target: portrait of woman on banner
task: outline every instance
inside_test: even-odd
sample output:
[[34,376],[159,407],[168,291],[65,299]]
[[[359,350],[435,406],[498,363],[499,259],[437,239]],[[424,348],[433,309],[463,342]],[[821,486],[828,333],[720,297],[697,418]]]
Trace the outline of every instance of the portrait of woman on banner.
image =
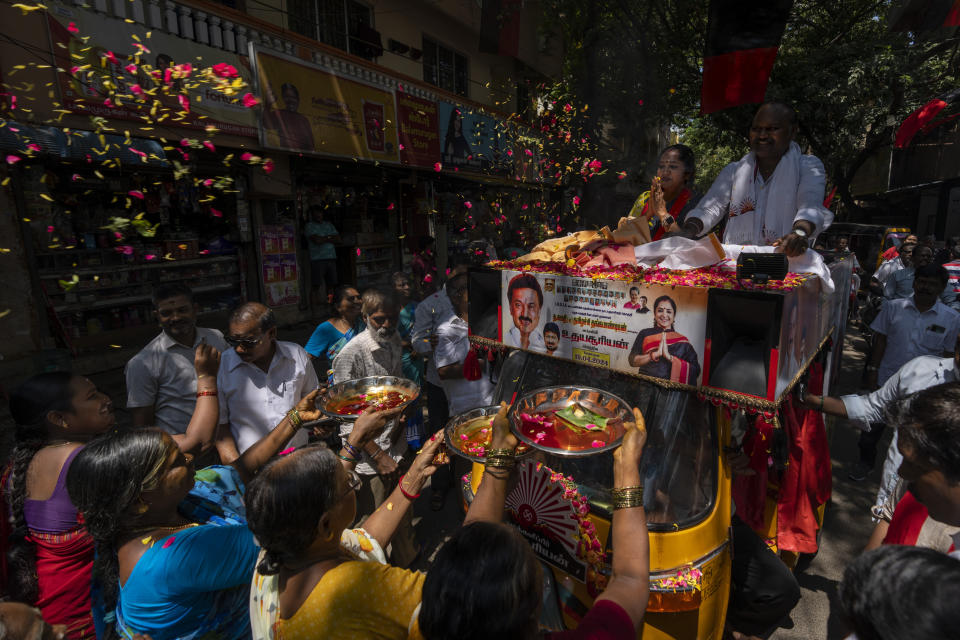
[[445,160],[449,161],[454,158],[466,158],[471,155],[471,150],[464,133],[463,128],[463,119],[460,109],[454,107],[451,111],[443,146],[444,154],[448,156]]
[[696,351],[687,338],[675,330],[674,324],[677,312],[676,302],[668,295],[657,297],[653,307],[654,326],[640,331],[634,344],[629,359],[630,365],[638,367],[638,373],[685,384],[696,385],[700,372],[700,366]]

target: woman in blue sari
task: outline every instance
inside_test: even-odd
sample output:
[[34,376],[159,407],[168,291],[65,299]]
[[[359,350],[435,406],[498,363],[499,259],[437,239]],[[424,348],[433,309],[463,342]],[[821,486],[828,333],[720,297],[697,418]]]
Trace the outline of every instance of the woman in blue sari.
[[[132,638],[138,634],[147,634],[155,640],[228,640],[250,638],[249,587],[259,549],[246,523],[243,488],[261,466],[291,439],[303,423],[320,418],[314,404],[318,390],[305,397],[276,427],[229,466],[215,466],[195,471],[190,454],[184,454],[170,436],[160,430],[146,429],[116,431],[91,441],[75,458],[66,478],[70,500],[76,505],[95,544],[94,579],[101,590],[107,626],[104,638]],[[397,411],[361,415],[354,429],[358,443],[372,428],[382,427]]]
[[360,316],[361,304],[361,296],[355,287],[351,285],[341,285],[334,290],[333,299],[334,316],[317,326],[304,348],[312,358],[325,361],[328,371],[328,380],[332,382],[329,373],[329,365],[345,344],[365,328]]

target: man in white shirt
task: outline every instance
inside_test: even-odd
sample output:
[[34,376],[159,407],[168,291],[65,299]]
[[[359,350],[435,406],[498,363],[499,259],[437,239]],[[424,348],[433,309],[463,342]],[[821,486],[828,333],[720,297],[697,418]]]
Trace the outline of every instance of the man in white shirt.
[[[917,392],[948,382],[957,382],[960,369],[960,335],[954,347],[954,357],[920,356],[907,362],[876,391],[865,395],[848,395],[840,397],[820,397],[808,394],[805,400],[809,408],[818,408],[825,413],[845,418],[862,430],[869,430],[871,424],[882,424],[889,411]],[[898,431],[895,431],[884,462],[881,482],[874,509],[882,508],[896,488],[897,470],[903,460],[898,448]]]
[[[398,332],[400,308],[392,290],[374,288],[364,291],[362,298],[362,312],[367,328],[345,345],[332,361],[333,384],[355,379],[373,376],[391,376],[402,377],[402,341]],[[380,435],[366,444],[361,452],[362,460],[354,467],[362,482],[357,497],[357,515],[362,523],[391,493],[399,478],[398,473],[402,460],[408,449],[403,427],[398,419],[389,421]],[[391,541],[391,558],[396,565],[406,567],[415,559],[417,552],[412,525],[412,514],[408,511]],[[341,422],[340,435],[345,438],[352,430],[353,422]]]
[[814,156],[802,154],[798,145],[793,140],[797,130],[797,115],[791,106],[777,102],[762,104],[754,117],[749,134],[750,152],[740,160],[727,165],[712,184],[707,194],[686,217],[682,233],[690,237],[703,235],[723,220],[728,220],[722,241],[727,244],[752,245],[782,245],[787,256],[795,257],[805,252],[811,239],[832,224],[833,214],[823,206],[825,183],[825,172],[822,162]]
[[435,353],[437,367],[449,404],[450,415],[456,415],[478,407],[492,405],[494,386],[484,370],[478,380],[469,380],[464,377],[464,363],[470,350],[468,315],[467,275],[460,275],[450,280],[446,288],[456,315],[438,327],[439,340]]
[[888,299],[896,299],[909,298],[913,293],[913,281],[916,270],[931,263],[933,256],[933,251],[929,247],[918,245],[913,248],[908,257],[903,258],[903,268],[892,271],[885,277],[883,284],[884,297]]
[[[220,405],[220,424],[217,447],[224,465],[232,462],[243,452],[272,430],[301,399],[318,388],[318,378],[309,356],[303,348],[293,342],[277,341],[276,318],[272,310],[260,303],[248,302],[236,308],[230,316],[225,341],[234,348],[223,353],[218,379],[218,389]],[[301,429],[290,442],[290,446],[301,446],[307,442],[308,433]]]
[[[413,350],[425,357],[426,361],[423,390],[426,394],[427,409],[431,433],[444,428],[449,418],[449,406],[435,362],[434,351],[438,342],[437,328],[455,315],[445,285],[441,289],[425,298],[416,306],[414,327],[410,339]],[[449,465],[441,465],[431,478],[431,507],[435,510],[441,510],[447,492],[454,482]],[[458,256],[452,260],[450,279],[468,271],[469,262],[463,257]]]
[[514,326],[509,329],[504,341],[509,346],[532,350],[545,353],[546,349],[542,332],[537,330],[540,318],[540,314],[543,304],[543,293],[539,283],[534,275],[528,273],[524,273],[513,277],[508,285],[507,296],[510,312]]
[[[947,271],[938,265],[928,264],[916,270],[913,283],[914,295],[909,298],[885,301],[880,313],[871,325],[876,337],[868,372],[868,384],[872,388],[885,384],[894,373],[910,360],[922,355],[941,356],[955,345],[960,325],[960,314],[940,302],[937,297],[947,284]],[[876,445],[884,429],[884,423],[875,423],[872,429],[862,432],[859,440],[860,461],[850,473],[851,479],[858,480],[863,479],[875,465]]]
[[[901,404],[896,415],[899,431],[898,449],[903,458],[897,473],[908,485],[908,489],[918,501],[926,506],[930,518],[953,527],[960,527],[960,449],[957,445],[960,440],[960,383],[948,382],[919,392],[908,402]],[[950,555],[960,554],[960,533],[953,536],[956,551]]]
[[171,435],[184,434],[195,409],[198,375],[193,365],[196,351],[201,342],[210,345],[220,352],[226,351],[227,347],[220,330],[196,327],[198,309],[190,289],[181,283],[160,286],[153,295],[154,311],[162,331],[126,364],[125,374],[128,393],[127,404],[134,426],[158,426]]

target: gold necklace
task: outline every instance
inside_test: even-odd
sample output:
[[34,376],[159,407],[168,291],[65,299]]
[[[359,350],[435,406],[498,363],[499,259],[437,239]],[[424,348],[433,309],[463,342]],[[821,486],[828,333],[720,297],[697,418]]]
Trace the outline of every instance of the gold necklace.
[[[199,523],[187,523],[189,524],[169,527],[160,527],[142,528],[133,532],[135,533],[149,531],[168,531],[172,533],[181,530],[194,527],[198,527]],[[145,545],[149,544],[157,539],[157,535],[149,535],[141,539],[141,543]]]

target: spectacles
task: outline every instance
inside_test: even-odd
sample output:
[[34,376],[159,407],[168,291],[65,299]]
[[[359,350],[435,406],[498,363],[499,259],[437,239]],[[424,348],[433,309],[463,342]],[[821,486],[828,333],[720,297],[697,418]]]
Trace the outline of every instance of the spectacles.
[[263,341],[265,335],[261,335],[257,338],[251,338],[243,339],[226,336],[224,337],[224,341],[230,346],[235,348],[241,346],[245,349],[250,349],[255,347]]
[[360,477],[354,470],[347,470],[347,490],[341,495],[340,499],[347,496],[351,491],[355,492],[360,489],[362,482]]

